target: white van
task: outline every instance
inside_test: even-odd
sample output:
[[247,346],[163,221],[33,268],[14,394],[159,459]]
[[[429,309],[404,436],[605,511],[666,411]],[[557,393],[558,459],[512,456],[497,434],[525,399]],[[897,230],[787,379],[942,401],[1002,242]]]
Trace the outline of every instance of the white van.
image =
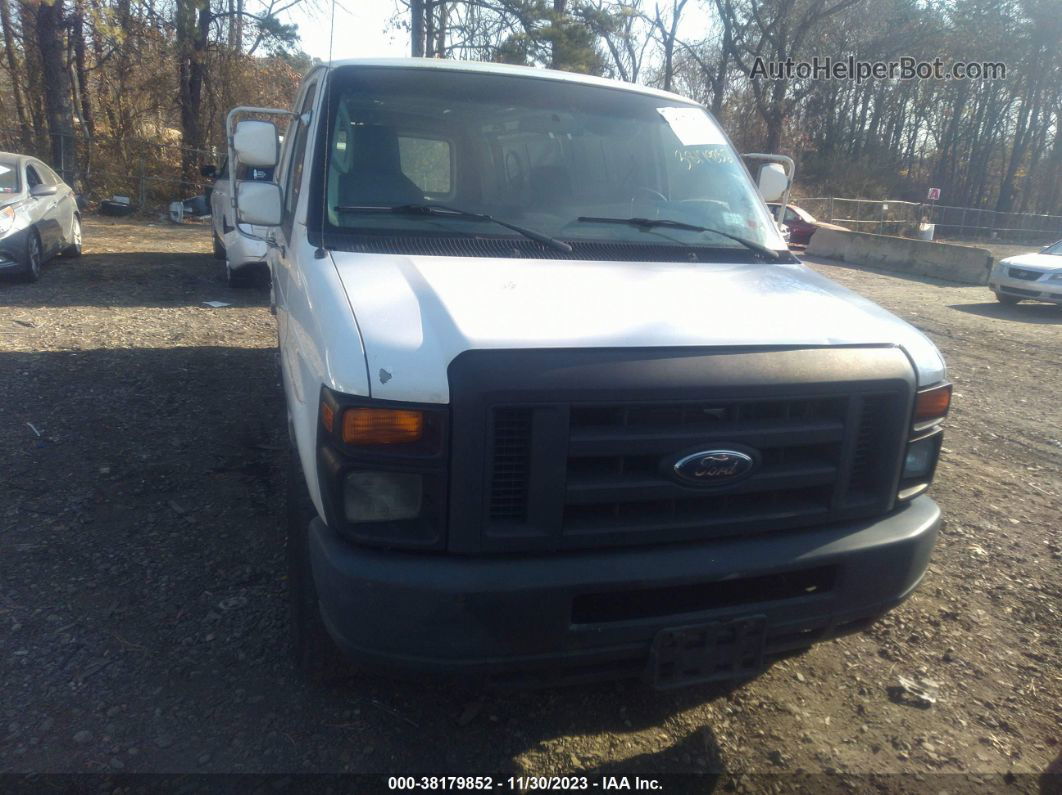
[[282,147],[271,123],[246,119],[230,126],[232,156],[249,167],[277,168],[277,182],[240,181],[234,194],[238,221],[269,228],[268,246],[291,440],[288,519],[295,655],[307,674],[327,671],[336,646],[357,662],[393,668],[575,678],[642,676],[658,688],[749,675],[820,640],[863,627],[911,594],[925,573],[941,517],[929,496],[951,392],[941,355],[923,333],[806,268],[789,253],[763,201],[784,196],[769,172],[758,187],[721,129],[701,105],[671,93],[579,75],[498,65],[431,60],[363,60],[316,68],[304,79]]

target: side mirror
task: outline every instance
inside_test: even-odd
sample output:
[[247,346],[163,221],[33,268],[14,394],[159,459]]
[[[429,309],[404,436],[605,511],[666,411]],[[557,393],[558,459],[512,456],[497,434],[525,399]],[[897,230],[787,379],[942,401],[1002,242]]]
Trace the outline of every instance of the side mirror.
[[758,180],[758,189],[765,202],[777,202],[781,200],[789,186],[789,178],[786,173],[784,166],[779,163],[767,163],[761,168]]
[[30,189],[30,195],[37,198],[56,195],[58,191],[58,187],[54,185],[39,184],[34,186]]
[[279,226],[281,222],[283,205],[281,188],[277,183],[246,180],[239,180],[236,184],[235,194],[237,222],[260,226]]
[[275,167],[279,161],[280,153],[280,141],[276,126],[271,122],[255,120],[245,120],[237,123],[232,144],[236,158],[240,164],[252,167],[269,168]]
[[205,178],[212,179],[216,178],[217,170],[215,165],[211,164],[203,164],[200,168],[200,174]]

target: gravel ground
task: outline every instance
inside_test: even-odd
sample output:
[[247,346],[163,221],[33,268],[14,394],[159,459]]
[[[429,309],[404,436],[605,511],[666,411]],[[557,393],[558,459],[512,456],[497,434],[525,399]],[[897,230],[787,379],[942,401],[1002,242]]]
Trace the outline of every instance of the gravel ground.
[[[1062,618],[1060,608],[1062,549],[1062,309],[1039,305],[999,306],[985,288],[948,285],[813,263],[816,268],[923,327],[943,349],[957,388],[935,492],[947,521],[928,578],[913,599],[864,633],[821,645],[728,693],[702,688],[659,694],[632,683],[515,692],[366,677],[324,690],[306,686],[293,675],[286,654],[284,562],[276,514],[282,412],[275,368],[275,331],[264,291],[225,288],[204,227],[88,221],[84,259],[46,264],[41,283],[0,285],[0,772],[345,772],[490,774],[714,772],[737,778],[754,773],[913,773],[938,792],[929,772],[1039,774],[1062,759]],[[936,680],[940,698],[928,708],[896,695],[900,676]],[[1036,775],[1011,782],[1035,790]],[[232,304],[217,310],[202,305],[210,299]]]

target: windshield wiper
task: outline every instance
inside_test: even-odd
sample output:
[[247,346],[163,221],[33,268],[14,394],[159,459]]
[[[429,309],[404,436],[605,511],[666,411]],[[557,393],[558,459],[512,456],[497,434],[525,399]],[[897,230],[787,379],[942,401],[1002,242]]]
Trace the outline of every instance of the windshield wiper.
[[501,220],[487,214],[475,213],[439,204],[406,204],[393,206],[379,205],[349,206],[334,206],[335,212],[356,213],[387,213],[403,215],[423,215],[460,220],[473,220],[493,223],[514,231],[527,238],[540,243],[552,249],[570,254],[573,250],[570,245],[543,233]]
[[778,261],[783,257],[781,253],[748,239],[715,229],[668,219],[627,218],[593,217],[581,216],[576,219],[578,223],[620,224],[632,226],[647,230],[656,227],[660,227],[690,231],[711,233],[719,235],[735,241],[749,249],[773,261]]

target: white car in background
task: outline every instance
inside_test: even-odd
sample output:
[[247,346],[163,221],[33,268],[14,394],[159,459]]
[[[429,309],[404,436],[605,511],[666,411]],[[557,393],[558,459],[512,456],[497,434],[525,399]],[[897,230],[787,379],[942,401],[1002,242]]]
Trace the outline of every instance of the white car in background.
[[42,263],[59,254],[76,257],[81,255],[82,239],[80,217],[75,193],[54,171],[37,159],[22,155],[0,152],[0,273],[13,272],[32,282],[39,280]]
[[[225,272],[227,284],[231,287],[242,287],[251,285],[255,276],[267,268],[266,262],[267,244],[261,239],[268,230],[264,228],[241,224],[242,235],[236,228],[232,203],[232,183],[227,160],[223,158],[220,169],[208,164],[201,167],[201,174],[205,177],[214,179],[214,186],[207,191],[212,220],[213,253],[215,258],[226,262]],[[241,166],[237,179],[271,181],[273,176],[273,169],[252,168]]]
[[999,302],[1006,304],[1014,304],[1027,299],[1062,304],[1062,239],[1044,248],[1040,252],[1021,255],[1004,259],[994,264],[988,284]]

